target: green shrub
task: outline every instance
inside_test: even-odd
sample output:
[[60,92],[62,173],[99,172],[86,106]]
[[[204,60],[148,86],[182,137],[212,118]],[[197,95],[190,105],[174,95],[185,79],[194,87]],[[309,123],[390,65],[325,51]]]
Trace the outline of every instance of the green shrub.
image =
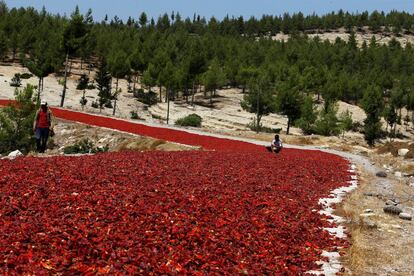
[[183,118],[178,119],[175,123],[176,125],[183,126],[201,127],[202,121],[202,119],[199,115],[195,114],[191,114]]
[[157,103],[157,94],[154,92],[150,91],[147,93],[145,93],[143,89],[138,89],[133,92],[134,97],[138,99],[138,101],[150,106]]
[[319,117],[316,121],[313,130],[314,133],[320,135],[328,136],[335,135],[339,135],[341,131],[341,127],[340,126],[339,121],[336,115],[337,113],[337,108],[335,107],[329,107],[327,111],[323,110],[320,112]]
[[340,114],[339,119],[340,124],[343,131],[348,131],[352,130],[353,126],[352,113],[348,110],[346,110],[346,111]]
[[107,103],[104,104],[104,107],[109,108],[113,108],[112,102],[109,100],[105,102]]
[[20,87],[21,85],[21,78],[20,74],[16,73],[18,74],[15,74],[13,78],[11,79],[10,86],[15,87]]
[[89,81],[89,77],[85,74],[82,74],[82,75],[78,82],[76,89],[79,90],[83,90],[87,89]]
[[80,100],[80,103],[83,108],[87,103],[88,101],[85,96],[82,96]]
[[23,79],[31,79],[29,78],[33,77],[33,75],[29,73],[22,73],[21,75],[20,73],[20,78]]
[[94,84],[90,83],[91,84],[88,84],[86,89],[88,90],[92,90],[96,88]]
[[91,104],[92,107],[95,108],[99,108],[99,103],[97,101],[93,101]]
[[139,119],[138,113],[135,111],[131,111],[130,114],[130,118],[133,119]]
[[67,154],[81,154],[93,153],[107,152],[109,149],[107,144],[105,147],[95,147],[93,143],[88,139],[87,138],[78,142],[73,145],[68,146],[64,148],[64,153]]
[[16,105],[13,105],[0,109],[0,152],[1,154],[10,152],[18,149],[25,154],[34,149],[35,141],[33,134],[33,123],[36,112],[36,106],[32,100],[34,92],[34,87],[28,84],[27,87],[22,90],[16,89],[15,94]]

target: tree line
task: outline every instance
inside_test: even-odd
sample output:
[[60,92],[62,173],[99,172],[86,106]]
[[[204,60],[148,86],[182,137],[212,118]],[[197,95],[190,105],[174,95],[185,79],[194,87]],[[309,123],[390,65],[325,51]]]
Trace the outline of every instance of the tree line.
[[[193,103],[195,94],[201,91],[212,100],[218,88],[226,87],[239,87],[247,94],[241,106],[257,115],[256,124],[259,129],[261,116],[270,112],[280,112],[288,117],[290,123],[299,126],[306,133],[336,134],[335,127],[340,120],[336,117],[335,103],[339,100],[362,106],[368,115],[364,130],[368,142],[372,144],[382,135],[379,118],[383,116],[392,128],[405,116],[400,112],[404,107],[412,113],[414,106],[413,74],[414,70],[414,48],[409,42],[404,48],[395,38],[387,45],[380,45],[375,38],[359,47],[354,31],[367,25],[372,31],[389,29],[399,35],[413,31],[414,15],[394,11],[387,14],[380,12],[350,14],[342,11],[321,16],[297,14],[278,16],[264,16],[260,19],[226,18],[220,21],[213,17],[208,20],[200,16],[183,19],[178,13],[166,14],[155,20],[142,13],[136,19],[130,18],[125,22],[116,17],[98,22],[94,21],[91,10],[82,15],[77,7],[69,18],[51,14],[44,9],[39,11],[32,8],[8,9],[4,2],[0,2],[0,60],[7,56],[24,64],[39,80],[39,92],[44,77],[53,72],[61,73],[64,79],[61,105],[63,107],[70,61],[74,58],[80,59],[82,65],[96,63],[98,67],[96,79],[99,96],[99,107],[115,105],[119,90],[117,86],[118,80],[125,78],[131,83],[131,90],[135,92],[136,83],[143,84],[150,92],[157,86],[159,102],[180,99]],[[328,30],[340,27],[346,27],[350,33],[349,41],[338,39],[333,43],[316,38],[308,39],[305,31]],[[281,31],[292,34],[288,41],[274,41],[270,35]],[[315,111],[315,101],[323,101],[324,105],[322,112]],[[117,80],[112,88],[112,78]]]

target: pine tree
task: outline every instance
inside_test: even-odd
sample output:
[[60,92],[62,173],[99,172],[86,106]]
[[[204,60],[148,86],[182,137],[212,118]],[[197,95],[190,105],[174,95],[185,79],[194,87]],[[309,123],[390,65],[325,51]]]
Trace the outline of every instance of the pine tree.
[[108,61],[108,68],[111,74],[116,80],[115,86],[115,90],[112,94],[112,97],[111,97],[114,101],[113,111],[113,115],[115,115],[117,103],[117,99],[120,92],[118,88],[119,86],[119,80],[120,78],[124,78],[126,75],[130,73],[131,69],[130,65],[128,62],[127,56],[125,52],[121,51],[117,51],[111,56],[110,57]]
[[308,96],[304,100],[300,108],[300,118],[296,121],[296,125],[302,130],[304,134],[311,134],[313,131],[314,124],[317,118],[317,114],[313,101],[312,97]]
[[267,75],[263,74],[262,77],[250,80],[248,86],[249,92],[244,97],[241,103],[241,107],[245,110],[252,113],[256,113],[256,118],[254,123],[254,127],[258,133],[261,128],[261,121],[262,117],[271,113],[275,111],[275,99],[273,95],[273,88],[269,78]]
[[214,60],[213,60],[207,72],[204,74],[203,78],[203,82],[206,91],[210,91],[210,103],[212,106],[212,99],[215,94],[216,94],[216,90],[225,84],[225,75],[217,59],[216,59]]
[[286,82],[279,85],[278,92],[276,100],[276,110],[282,114],[287,116],[288,120],[286,133],[289,134],[291,124],[300,117],[301,111],[300,109],[301,105],[301,98],[297,89],[290,83]]
[[372,146],[376,143],[374,142],[381,137],[381,129],[382,125],[380,121],[380,116],[384,105],[383,101],[383,97],[380,88],[377,86],[370,85],[366,90],[362,102],[362,106],[367,116],[364,122],[365,126],[364,127],[364,133],[365,139],[370,146]]
[[102,61],[101,61],[99,66],[98,71],[96,74],[95,80],[97,84],[99,103],[100,110],[106,105],[111,102],[112,98],[111,87],[112,78],[109,72],[108,71],[106,62],[104,60]]
[[28,84],[23,90],[15,89],[15,96],[16,104],[0,109],[0,153],[8,153],[17,149],[24,153],[30,152],[34,148],[33,129],[33,123],[36,111],[36,106],[33,101],[34,87]]
[[89,25],[91,24],[91,15],[89,14],[85,17],[80,14],[79,8],[77,5],[75,9],[71,16],[71,19],[65,29],[63,35],[63,43],[64,49],[66,53],[66,58],[64,76],[64,85],[61,100],[60,106],[63,107],[66,94],[67,85],[66,87],[67,80],[68,68],[68,60],[70,56],[78,54],[79,50],[84,47],[88,39],[88,35],[90,31]]

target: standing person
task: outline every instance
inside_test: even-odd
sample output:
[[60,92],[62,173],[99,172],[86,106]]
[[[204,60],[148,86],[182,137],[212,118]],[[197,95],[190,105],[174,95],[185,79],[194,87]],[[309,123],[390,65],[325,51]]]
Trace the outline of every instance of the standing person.
[[37,150],[40,153],[44,153],[46,149],[47,143],[49,136],[53,131],[52,118],[52,114],[46,102],[41,102],[41,106],[39,110],[37,111],[34,122],[33,129],[35,133],[36,142]]
[[283,146],[282,141],[280,139],[279,135],[276,134],[274,138],[274,139],[271,144],[271,148],[272,152],[279,153]]

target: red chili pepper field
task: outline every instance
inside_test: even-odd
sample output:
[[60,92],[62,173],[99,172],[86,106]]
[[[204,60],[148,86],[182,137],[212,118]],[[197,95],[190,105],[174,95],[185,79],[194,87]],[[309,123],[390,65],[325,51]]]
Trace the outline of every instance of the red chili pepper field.
[[62,110],[54,110],[58,117],[192,145],[201,145],[206,151],[179,152],[109,153],[88,156],[39,158],[27,157],[0,161],[0,274],[192,274],[196,275],[215,274],[301,274],[317,268],[316,261],[321,260],[321,250],[333,251],[338,246],[347,246],[345,241],[337,240],[321,228],[333,226],[315,211],[321,208],[318,204],[319,198],[328,197],[331,190],[346,185],[350,179],[348,162],[337,156],[317,151],[284,150],[278,155],[270,154],[258,146],[246,143],[145,126],[118,120]]

